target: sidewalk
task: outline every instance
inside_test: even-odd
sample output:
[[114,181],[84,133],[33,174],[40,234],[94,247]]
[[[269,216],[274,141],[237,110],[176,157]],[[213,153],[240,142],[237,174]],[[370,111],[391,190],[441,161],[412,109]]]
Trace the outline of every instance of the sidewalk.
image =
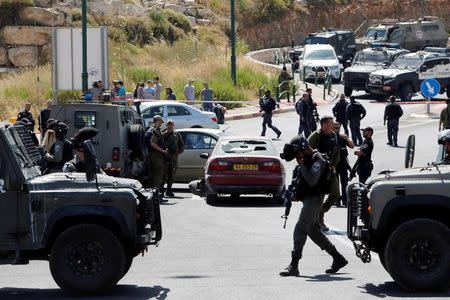
[[[259,117],[263,114],[259,112],[259,105],[257,104],[260,100],[254,100],[251,104],[247,105],[238,108],[227,110],[225,117],[225,121],[244,119]],[[322,105],[336,100],[338,97],[337,93],[332,90],[330,95],[326,95],[325,99],[323,99],[323,86],[319,85],[317,87],[313,84],[307,84],[312,90],[312,98],[318,105]],[[272,113],[277,114],[295,111],[295,105],[292,101],[292,96],[289,104],[286,99],[281,99],[279,105],[279,109],[277,109]],[[305,86],[302,84],[296,95],[296,102],[301,98],[301,94],[305,91]]]

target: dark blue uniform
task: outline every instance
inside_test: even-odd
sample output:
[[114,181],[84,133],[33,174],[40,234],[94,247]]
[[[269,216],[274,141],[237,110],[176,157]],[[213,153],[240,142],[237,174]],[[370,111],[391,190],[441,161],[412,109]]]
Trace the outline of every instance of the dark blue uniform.
[[400,105],[394,102],[389,103],[385,108],[384,117],[384,122],[388,121],[387,122],[387,126],[388,144],[397,147],[398,130],[399,122],[400,117],[403,115],[403,111]]

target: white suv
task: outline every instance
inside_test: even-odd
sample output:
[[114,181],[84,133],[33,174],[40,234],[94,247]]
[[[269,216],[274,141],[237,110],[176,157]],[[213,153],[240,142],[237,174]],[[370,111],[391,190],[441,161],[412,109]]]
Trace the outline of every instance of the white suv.
[[321,79],[325,78],[327,71],[330,70],[332,80],[336,81],[340,81],[341,75],[341,67],[337,56],[332,46],[328,44],[310,44],[305,46],[304,50],[300,58],[299,68],[300,78],[306,80],[315,79],[317,74],[317,79]]

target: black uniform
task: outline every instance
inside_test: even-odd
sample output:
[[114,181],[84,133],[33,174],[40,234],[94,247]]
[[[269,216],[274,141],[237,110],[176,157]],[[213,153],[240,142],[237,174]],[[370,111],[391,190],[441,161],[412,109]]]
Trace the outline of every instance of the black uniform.
[[48,163],[47,167],[50,171],[53,170],[61,171],[65,163],[69,161],[73,158],[73,148],[72,144],[68,139],[64,138],[59,138],[52,146],[48,152],[45,157]]
[[35,121],[31,112],[32,111],[28,111],[22,110],[24,111],[19,112],[17,117],[17,121],[22,121],[20,120],[26,119],[31,123],[30,128],[31,131],[34,131]]
[[344,99],[338,101],[335,105],[332,110],[334,116],[337,122],[339,122],[343,128],[346,135],[348,135],[348,122],[346,114],[346,109],[349,103]]
[[360,183],[365,183],[365,182],[371,175],[371,173],[373,169],[373,164],[371,158],[374,146],[372,138],[368,138],[367,140],[366,138],[360,148],[360,151],[364,152],[365,155],[361,156],[358,157],[358,168],[357,172],[359,176],[359,179]]
[[262,117],[263,117],[262,129],[261,136],[265,136],[266,132],[266,125],[270,128],[277,134],[277,138],[281,135],[281,131],[276,127],[272,125],[272,113],[274,109],[275,111],[276,105],[276,101],[270,96],[265,95],[261,100],[260,103],[260,108],[263,113]]
[[346,190],[348,183],[349,180],[348,173],[351,169],[348,159],[347,141],[340,135],[338,133],[338,135],[337,139],[340,151],[340,160],[337,166],[336,170],[338,174],[340,182],[341,188],[341,195],[340,199],[341,199],[343,205],[346,206],[347,204],[347,199]]
[[43,137],[48,128],[48,124],[47,123],[50,117],[50,110],[49,108],[45,108],[41,110],[39,115],[38,124],[39,128],[37,128],[41,131],[42,137]]
[[350,125],[351,135],[352,139],[356,146],[357,145],[361,145],[363,141],[362,136],[360,130],[360,121],[365,117],[366,113],[366,111],[364,107],[358,102],[354,101],[349,103],[346,109],[346,119],[349,121]]
[[397,143],[399,120],[402,115],[403,115],[403,111],[400,105],[394,102],[389,103],[385,108],[384,117],[384,122],[388,121],[387,122],[387,126],[388,144],[397,147]]

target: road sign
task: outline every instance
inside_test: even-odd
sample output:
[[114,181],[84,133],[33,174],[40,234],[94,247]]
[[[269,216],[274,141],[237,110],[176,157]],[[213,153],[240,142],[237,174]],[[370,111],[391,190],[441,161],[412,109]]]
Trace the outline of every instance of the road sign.
[[436,96],[440,91],[440,85],[438,81],[434,79],[427,79],[423,81],[421,85],[421,91],[422,95],[426,98],[432,98]]

